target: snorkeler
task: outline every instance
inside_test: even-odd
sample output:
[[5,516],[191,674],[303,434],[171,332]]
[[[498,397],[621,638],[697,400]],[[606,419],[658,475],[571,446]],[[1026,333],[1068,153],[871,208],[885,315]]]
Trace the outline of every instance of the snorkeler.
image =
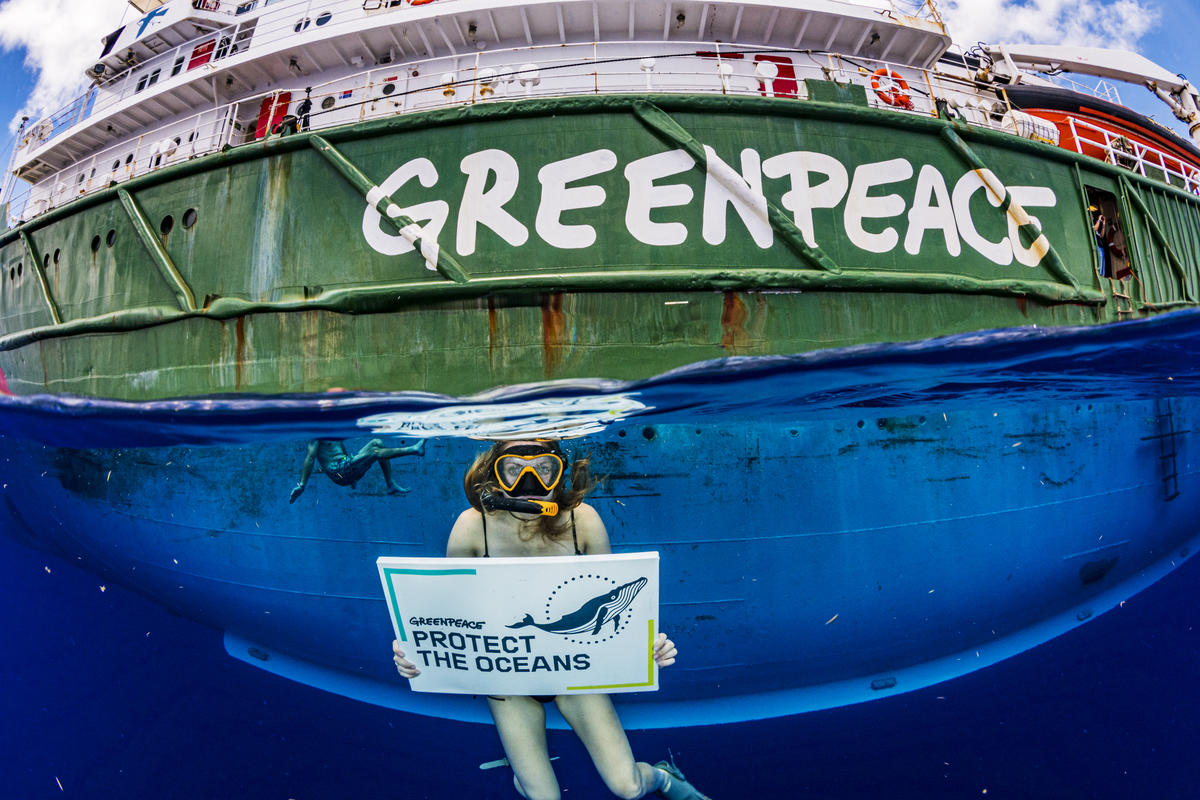
[[336,485],[354,487],[373,464],[378,463],[386,481],[389,494],[407,493],[408,489],[396,483],[392,475],[389,460],[403,455],[423,455],[425,444],[424,439],[408,447],[385,447],[380,439],[373,439],[351,457],[341,440],[329,439],[317,439],[309,443],[299,482],[290,493],[289,503],[294,503],[305,489],[315,462]]
[[[531,557],[611,553],[606,527],[595,510],[581,500],[595,487],[586,458],[570,464],[570,490],[564,488],[565,460],[556,441],[515,441],[497,443],[475,460],[464,477],[464,489],[471,507],[460,514],[452,529],[447,546],[447,557]],[[562,795],[547,750],[544,704],[553,701],[588,751],[607,787],[618,797],[633,799],[653,794],[673,800],[708,800],[688,783],[674,764],[635,762],[630,744],[608,694],[576,694],[553,697],[488,696],[488,703],[508,761],[514,771],[514,787],[526,800],[556,800]],[[660,632],[654,648],[654,659],[661,668],[675,663],[676,647]],[[394,661],[400,674],[411,680],[421,673],[394,641]]]

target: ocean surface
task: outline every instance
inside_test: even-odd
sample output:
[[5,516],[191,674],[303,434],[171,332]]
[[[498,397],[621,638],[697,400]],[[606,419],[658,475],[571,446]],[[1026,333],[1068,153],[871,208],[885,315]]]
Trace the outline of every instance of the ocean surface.
[[[512,798],[511,771],[479,767],[504,755],[492,727],[427,718],[356,702],[274,676],[226,656],[221,632],[169,612],[164,606],[66,560],[0,535],[0,654],[0,798],[273,798],[303,800],[396,796],[407,798]],[[629,732],[635,756],[654,763],[671,753],[696,786],[714,798],[1175,798],[1194,793],[1200,666],[1200,563],[1192,558],[1147,589],[1052,641],[964,677],[867,703],[747,723]],[[611,429],[752,417],[760,424],[822,414],[918,414],[934,409],[967,410],[1196,396],[1200,371],[1195,312],[1101,329],[996,331],[908,345],[854,348],[787,358],[729,359],[691,367],[636,384],[602,381],[510,387],[469,398],[351,393],[283,398],[218,397],[129,404],[69,398],[0,399],[0,437],[75,448],[221,447],[372,433],[429,438],[596,434]],[[550,748],[565,798],[608,798],[583,748],[570,732],[550,731]],[[688,659],[687,640],[680,640],[681,665]]]

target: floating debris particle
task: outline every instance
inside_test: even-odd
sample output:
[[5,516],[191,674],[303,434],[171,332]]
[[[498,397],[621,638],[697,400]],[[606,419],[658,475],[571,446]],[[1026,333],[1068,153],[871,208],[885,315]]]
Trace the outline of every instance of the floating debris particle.
[[44,566],[46,573],[50,574],[51,572],[51,570],[49,566]]
[[178,559],[173,558],[173,563],[177,565],[179,564]]
[[57,776],[55,776],[55,780],[57,785],[58,785],[59,790],[65,792],[65,790],[62,785],[61,782]]
[[1015,448],[1021,446],[1023,442],[1018,441],[1011,445],[1011,447]]
[[935,589],[930,589],[928,592],[928,594],[933,594],[935,591]]
[[837,619],[839,615],[835,613],[829,620],[827,620],[825,624],[828,625]]
[[109,482],[110,478],[111,478],[112,470],[109,470],[106,476],[106,483]]
[[624,506],[625,506],[625,503],[619,499],[616,500],[616,501],[619,505]]
[[101,592],[105,592],[107,587],[105,585],[101,585],[100,584],[99,589]]

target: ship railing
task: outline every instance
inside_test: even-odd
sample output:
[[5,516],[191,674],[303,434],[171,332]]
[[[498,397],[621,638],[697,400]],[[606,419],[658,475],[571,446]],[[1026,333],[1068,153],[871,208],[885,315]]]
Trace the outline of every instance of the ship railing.
[[[1005,108],[997,100],[984,97],[970,81],[897,64],[829,53],[704,42],[648,42],[591,43],[549,45],[473,53],[464,57],[441,57],[376,67],[284,95],[282,89],[261,93],[168,123],[95,153],[42,180],[9,201],[10,224],[16,224],[83,195],[184,160],[261,138],[286,110],[299,130],[316,130],[420,111],[539,97],[617,94],[674,93],[771,97],[784,101],[810,101],[806,78],[861,86],[870,106],[899,113],[936,116],[935,97],[948,100],[969,124],[999,130]],[[1185,176],[1195,186],[1195,170],[1141,145],[1135,154],[1142,165],[1161,164],[1164,172]],[[906,104],[887,103],[888,93],[875,91],[871,81],[881,73],[901,75],[907,81]],[[1108,142],[1109,153],[1119,145]]]
[[[186,74],[197,70],[213,70],[226,59],[245,54],[253,47],[258,50],[289,39],[300,47],[340,29],[349,29],[365,17],[373,17],[382,12],[392,13],[412,8],[407,4],[390,6],[385,3],[378,12],[366,7],[363,0],[313,0],[292,3],[268,0],[192,0],[193,7],[206,12],[227,15],[231,20],[226,26],[205,33],[104,79],[41,120],[26,127],[19,146],[19,152],[36,150],[83,120],[119,106],[130,98],[154,88],[163,89],[168,81],[193,79]],[[245,16],[261,6],[269,6],[257,17]],[[455,0],[438,0],[443,5]]]
[[[288,39],[300,47],[317,39],[335,37],[337,31],[351,31],[365,18],[381,17],[412,9],[409,3],[390,0],[309,0],[305,2],[283,2],[268,0],[192,0],[192,7],[231,18],[227,26],[201,35],[105,79],[45,118],[25,128],[19,151],[32,152],[86,119],[117,107],[136,95],[164,90],[169,82],[188,81],[193,70],[212,70],[234,56],[244,56],[252,47],[261,50]],[[932,0],[888,0],[893,16],[908,16],[943,23]],[[414,28],[425,48],[431,52],[435,47],[428,37],[435,37],[437,48],[446,44],[453,54],[457,48],[435,17],[428,33],[423,25]],[[256,17],[245,16],[261,7],[263,12]],[[404,54],[398,40],[395,58]],[[455,0],[438,0],[438,5],[443,6]],[[456,58],[470,57],[470,53],[457,53]]]
[[1101,158],[1109,163],[1128,169],[1141,175],[1163,181],[1200,196],[1200,169],[1185,160],[1154,147],[1129,138],[1121,134],[1073,117],[1067,117],[1067,123],[1077,152]]

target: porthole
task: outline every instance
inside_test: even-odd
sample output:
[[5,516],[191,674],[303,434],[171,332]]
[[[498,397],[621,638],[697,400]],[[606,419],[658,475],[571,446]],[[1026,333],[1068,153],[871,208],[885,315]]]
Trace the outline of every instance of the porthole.
[[160,228],[161,233],[165,236],[169,234],[173,228],[174,224],[174,219],[170,214],[161,219]]
[[18,262],[16,269],[16,274],[19,278],[22,274],[23,270],[23,262]]
[[16,275],[16,271],[15,267],[10,267],[9,276],[10,282],[15,280]]
[[185,228],[190,229],[196,224],[198,215],[194,208],[189,208],[183,213],[182,222]]
[[321,105],[322,110],[329,110],[333,108],[335,104],[335,100],[332,96],[328,96],[322,100]]
[[195,137],[195,133],[193,132],[188,135],[188,137],[187,141],[190,143],[194,141]]
[[129,153],[125,159],[124,164],[129,165],[133,160],[133,153]]
[[384,85],[382,92],[385,96],[393,94],[396,90],[396,86],[394,82],[389,82]]
[[113,162],[112,171],[116,171],[120,168],[121,164],[120,160],[119,159]]
[[43,268],[48,269],[50,262],[50,254],[45,254],[43,258]]
[[294,28],[294,32],[298,33],[306,29],[310,25],[311,19],[306,17],[299,20],[295,23]]
[[81,172],[78,176],[77,180],[77,184],[82,184],[86,178],[86,174]]
[[325,11],[320,14],[316,19],[316,26],[322,26],[329,22],[332,17],[332,13],[329,11]]
[[114,246],[116,239],[116,233],[115,229],[110,229],[106,237],[105,241],[108,247],[110,248]]
[[61,249],[55,248],[53,255],[53,263],[58,264],[60,261]]
[[98,252],[101,242],[101,236],[97,235],[93,237],[91,244],[91,249],[93,253]]

